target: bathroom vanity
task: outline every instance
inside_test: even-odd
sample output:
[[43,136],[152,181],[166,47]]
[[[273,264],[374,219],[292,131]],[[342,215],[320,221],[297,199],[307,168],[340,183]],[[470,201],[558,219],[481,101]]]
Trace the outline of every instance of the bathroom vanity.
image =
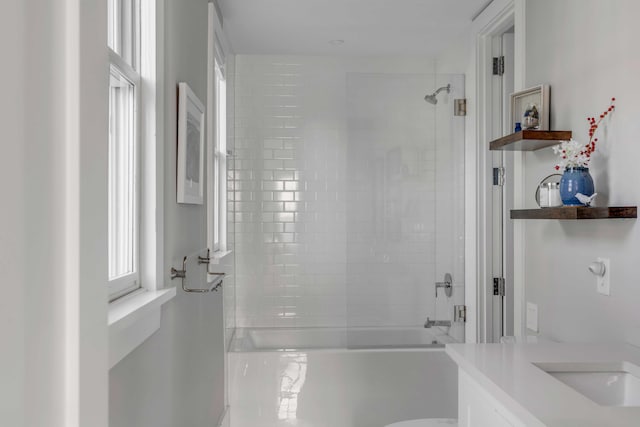
[[540,343],[536,344],[448,344],[445,350],[458,366],[459,376],[458,404],[459,426],[470,427],[540,427],[607,427],[640,426],[640,349],[625,345]]

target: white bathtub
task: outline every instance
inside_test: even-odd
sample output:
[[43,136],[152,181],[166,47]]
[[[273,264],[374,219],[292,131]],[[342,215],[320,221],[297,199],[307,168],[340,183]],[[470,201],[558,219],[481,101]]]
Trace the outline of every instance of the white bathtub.
[[394,422],[418,418],[455,418],[457,413],[457,368],[442,349],[447,336],[432,333],[437,330],[408,329],[359,329],[350,331],[326,328],[301,328],[297,329],[247,329],[237,331],[229,358],[229,372],[231,419],[231,427],[381,427]]
[[453,342],[452,338],[447,335],[439,328],[357,328],[353,329],[335,328],[248,328],[237,330],[231,347],[231,351],[271,351],[275,350],[282,351],[313,349],[388,349],[429,348],[442,348],[446,343]]

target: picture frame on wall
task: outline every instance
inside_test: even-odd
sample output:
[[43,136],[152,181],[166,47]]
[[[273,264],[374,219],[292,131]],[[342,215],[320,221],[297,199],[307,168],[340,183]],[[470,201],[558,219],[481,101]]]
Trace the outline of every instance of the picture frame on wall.
[[520,91],[511,94],[511,129],[515,131],[516,127],[516,123],[520,123],[522,130],[529,129],[542,130],[546,131],[550,130],[549,110],[550,90],[549,85],[543,84]]
[[205,106],[185,82],[179,82],[178,87],[178,129],[177,152],[177,202],[185,204],[203,204],[204,186],[204,150],[205,128]]

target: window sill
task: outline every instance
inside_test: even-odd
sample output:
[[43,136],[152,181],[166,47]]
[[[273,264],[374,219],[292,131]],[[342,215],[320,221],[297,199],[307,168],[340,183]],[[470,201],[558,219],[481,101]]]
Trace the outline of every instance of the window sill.
[[155,291],[141,290],[124,297],[109,304],[108,313],[109,345],[109,369],[114,366],[160,328],[161,306],[173,298],[176,294],[176,288],[170,288]]
[[210,255],[211,263],[214,264],[219,264],[224,261],[226,257],[232,254],[232,250],[221,250],[223,251],[218,251],[214,252]]

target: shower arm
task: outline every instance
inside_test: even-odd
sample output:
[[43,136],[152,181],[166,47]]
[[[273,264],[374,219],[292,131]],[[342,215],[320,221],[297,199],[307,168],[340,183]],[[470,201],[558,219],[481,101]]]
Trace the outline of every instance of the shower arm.
[[448,94],[449,92],[450,94],[451,85],[449,84],[446,86],[444,86],[437,89],[432,96],[434,96],[440,93],[441,91],[446,90]]
[[430,95],[426,95],[424,98],[425,100],[426,101],[432,104],[437,104],[437,96],[440,92],[445,91],[448,93],[452,92],[451,91],[451,84],[446,85],[448,86],[444,86],[437,89],[434,93]]

